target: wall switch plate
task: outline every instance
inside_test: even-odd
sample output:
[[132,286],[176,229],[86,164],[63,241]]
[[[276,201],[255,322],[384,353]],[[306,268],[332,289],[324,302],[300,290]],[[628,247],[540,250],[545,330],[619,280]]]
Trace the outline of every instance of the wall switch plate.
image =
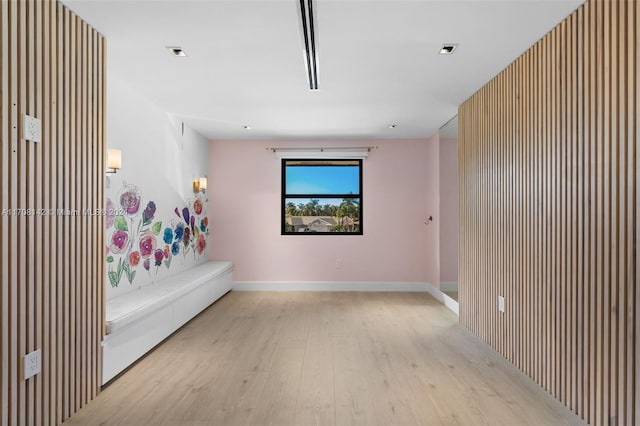
[[42,133],[41,126],[41,120],[37,118],[26,115],[25,114],[23,122],[23,138],[37,143],[41,142]]
[[337,259],[336,262],[336,267],[337,269],[341,269],[343,266],[343,261],[341,259]]
[[26,380],[41,372],[41,350],[37,350],[32,352],[24,356],[24,380]]
[[504,296],[498,296],[498,308],[500,312],[504,313],[505,311],[505,300]]

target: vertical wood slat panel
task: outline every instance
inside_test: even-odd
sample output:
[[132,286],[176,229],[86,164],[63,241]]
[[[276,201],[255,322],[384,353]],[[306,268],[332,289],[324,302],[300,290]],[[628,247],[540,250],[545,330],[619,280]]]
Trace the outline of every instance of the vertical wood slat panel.
[[626,79],[626,56],[620,56],[622,52],[626,52],[626,43],[625,34],[621,34],[620,30],[626,27],[626,2],[622,2],[618,5],[617,16],[618,27],[616,34],[618,49],[617,85],[616,83],[617,101],[617,155],[616,160],[617,200],[616,225],[617,255],[616,268],[618,272],[615,302],[616,322],[616,331],[615,338],[617,350],[616,355],[616,412],[626,414],[626,405],[623,398],[626,379],[623,374],[626,369],[625,360],[626,351],[625,330],[627,297],[626,286],[627,263],[629,259],[626,254],[626,238],[624,230],[626,226],[626,206],[627,202],[626,195],[626,161],[628,154],[626,147],[627,136],[626,131],[626,112],[628,99],[626,94],[623,90]]
[[[2,143],[0,147],[0,175],[2,180],[0,242],[0,322],[0,425],[59,424],[98,394],[101,363],[100,342],[103,336],[104,253],[103,218],[89,214],[102,206],[104,164],[104,38],[55,0],[14,0],[3,2],[0,7],[0,40],[2,68],[0,72],[0,120]],[[22,379],[22,356],[35,349],[42,349],[42,373],[26,381]],[[42,121],[42,144],[22,139],[23,114],[35,116]]]
[[[7,91],[9,120],[6,125],[10,127],[7,148],[7,167],[9,187],[14,187],[17,178],[15,154],[17,147],[16,141],[17,137],[17,78],[18,68],[17,53],[18,49],[17,38],[17,7],[16,2],[10,2],[8,9],[8,64],[8,87]],[[18,394],[16,385],[18,365],[15,354],[2,352],[8,359],[8,365],[5,377],[9,384],[9,389],[16,390],[8,395],[8,406],[9,419],[8,424],[15,425],[17,421],[17,414]],[[7,301],[8,308],[7,329],[7,344],[13,347],[17,345],[16,331],[17,317],[17,305],[16,288],[8,288]],[[15,252],[16,228],[16,219],[11,215],[8,219],[8,231],[6,235],[8,242],[5,250]],[[7,266],[7,278],[9,282],[17,280],[17,266],[16,255],[8,257]],[[8,205],[17,205],[17,191],[8,191],[7,199]]]
[[[83,247],[87,247],[88,251],[85,255],[87,260],[82,265],[84,270],[83,277],[84,284],[93,282],[88,270],[92,267],[94,247],[92,243],[92,234],[100,231],[90,229],[89,225],[94,219],[90,216],[96,211],[92,204],[93,180],[90,174],[91,170],[89,165],[91,148],[90,119],[92,108],[89,82],[92,78],[92,70],[89,65],[92,45],[91,29],[88,24],[83,23],[84,59],[83,71],[84,85],[83,105],[84,115],[83,120],[85,128],[84,137],[83,176],[86,184],[83,188],[83,204],[86,211],[91,212],[91,215],[83,215]],[[93,354],[93,347],[91,341],[93,337],[92,327],[88,326],[91,322],[89,311],[91,304],[91,287],[83,285],[84,296],[83,301],[83,316],[82,320],[84,341],[83,349],[84,353],[83,371],[91,371],[91,358]],[[86,374],[84,377],[82,401],[91,400],[92,374]]]
[[[640,32],[637,27],[640,22],[640,6],[634,1],[635,14],[632,10],[629,14],[630,18],[628,31],[629,39],[628,55],[632,58],[635,51],[636,61],[629,60],[630,103],[631,109],[629,117],[629,129],[630,163],[634,166],[630,169],[631,175],[629,181],[629,193],[632,194],[633,201],[630,205],[630,216],[627,223],[632,223],[635,228],[635,237],[632,230],[629,236],[631,248],[630,255],[631,261],[635,261],[630,269],[629,283],[630,293],[628,308],[628,317],[635,318],[627,335],[629,339],[635,339],[636,347],[629,345],[628,358],[635,371],[635,378],[630,378],[630,387],[628,391],[635,391],[635,401],[629,404],[629,418],[633,417],[636,422],[640,421],[640,350],[637,350],[637,346],[640,342],[640,313],[636,307],[640,305],[640,250],[637,245],[640,240],[640,149],[637,145],[640,128],[638,116],[640,112],[640,96],[638,82],[633,76],[637,76],[640,71]],[[632,257],[635,250],[635,259]],[[635,209],[635,218],[633,213]]]
[[[19,354],[27,354],[28,326],[27,317],[28,309],[26,293],[29,285],[27,273],[28,262],[27,255],[28,246],[27,235],[27,223],[29,219],[24,215],[16,218],[17,226],[17,237],[14,243],[16,250],[16,259],[17,281],[22,284],[17,286],[17,297],[16,338],[19,351],[16,356],[18,395],[18,421],[21,425],[26,424],[28,413],[26,409],[26,401],[27,386],[25,382],[20,379],[21,362]],[[17,14],[18,18],[17,41],[17,47],[19,51],[17,58],[18,65],[16,91],[16,98],[17,104],[16,108],[17,140],[16,178],[17,206],[22,209],[28,202],[26,198],[28,193],[26,186],[28,182],[27,157],[30,148],[20,145],[20,123],[21,119],[27,111],[27,83],[28,79],[27,60],[28,55],[27,40],[27,23],[28,3],[22,1],[18,3]]]
[[[9,167],[11,124],[10,115],[11,105],[9,88],[10,84],[9,47],[9,2],[0,2],[0,115],[0,178],[4,184],[0,188],[0,202],[3,209],[9,204],[9,191],[5,189],[4,182],[9,182]],[[9,311],[9,288],[3,284],[9,281],[9,262],[7,256],[0,256],[0,279],[3,285],[0,288],[0,345],[4,348],[9,347]],[[10,401],[8,397],[8,392],[10,385],[10,361],[8,351],[2,350],[0,354],[0,392],[3,396],[0,400],[0,424],[9,425],[9,413]],[[0,250],[5,254],[9,249],[9,219],[8,215],[1,215],[0,220]]]
[[[61,191],[59,200],[64,210],[69,212],[72,208],[69,190],[69,179],[74,172],[70,168],[69,159],[69,141],[72,137],[69,132],[70,111],[72,102],[70,98],[70,87],[69,83],[73,53],[71,49],[70,14],[69,10],[61,7],[63,29],[62,44],[63,52],[68,52],[69,58],[63,61],[62,82],[62,97],[61,102],[63,106],[60,119],[62,130],[62,137],[60,143],[61,149],[59,154],[61,159],[61,170],[67,170],[65,174],[61,175]],[[62,416],[67,419],[70,415],[70,407],[72,399],[70,379],[73,367],[70,362],[70,310],[61,310],[62,314],[61,330],[62,334],[62,355],[63,360],[62,389]],[[68,256],[61,256],[62,280],[70,285],[61,287],[62,303],[66,306],[70,306],[74,303],[69,297],[73,284],[69,271]],[[69,219],[67,215],[61,215],[63,248],[61,252],[71,257],[72,255],[69,242],[73,238],[70,233],[68,225]]]
[[[10,77],[9,56],[9,2],[0,2],[0,145],[0,178],[3,183],[9,181],[9,173],[10,137],[11,133],[9,81]],[[9,411],[10,403],[9,398],[3,395],[8,395],[11,377],[9,373],[10,365],[9,351],[0,350],[0,393],[4,396],[0,401],[0,424],[9,425]],[[9,286],[1,285],[0,290],[0,345],[4,348],[9,347]],[[0,218],[0,250],[4,253],[8,252],[9,242],[9,218],[3,214]],[[3,284],[9,281],[9,264],[7,256],[0,256],[0,278]],[[0,188],[0,202],[3,208],[9,204],[9,195],[3,184]]]
[[576,205],[577,221],[575,226],[577,250],[575,291],[576,301],[574,340],[576,368],[574,372],[576,382],[573,403],[575,412],[585,412],[584,401],[580,396],[585,393],[586,383],[584,379],[585,364],[584,355],[586,351],[583,335],[585,327],[585,295],[583,283],[586,281],[585,266],[585,205],[579,201],[585,199],[585,146],[582,142],[585,136],[584,123],[584,116],[585,102],[583,89],[584,85],[584,68],[579,64],[584,64],[584,35],[582,30],[584,26],[584,9],[579,9],[573,31],[575,44],[573,71],[575,76],[574,89],[575,96],[574,103],[576,110],[576,122],[574,142],[576,146],[575,168],[576,168],[577,191],[574,201]]
[[576,394],[577,382],[576,370],[578,362],[578,356],[576,352],[577,320],[577,292],[576,281],[578,277],[577,266],[577,259],[579,252],[576,227],[578,223],[578,216],[576,202],[576,195],[579,185],[577,177],[577,166],[576,162],[577,152],[576,139],[578,132],[576,123],[577,119],[576,90],[577,75],[574,69],[576,45],[575,36],[576,14],[569,17],[566,38],[567,36],[566,46],[568,50],[567,61],[567,71],[568,77],[567,88],[568,92],[567,99],[568,107],[567,142],[569,154],[567,159],[569,188],[568,195],[568,209],[567,222],[569,238],[569,262],[568,283],[566,298],[568,311],[566,332],[569,336],[566,357],[569,370],[569,376],[567,386],[567,404],[573,411],[577,410]]
[[[39,256],[42,260],[42,278],[39,282],[41,286],[40,292],[41,296],[37,304],[41,309],[41,316],[38,325],[42,333],[40,345],[43,349],[43,368],[50,372],[52,368],[52,362],[53,357],[51,339],[51,333],[49,329],[49,319],[51,308],[43,303],[44,300],[51,300],[50,286],[46,284],[52,283],[50,256],[44,248],[51,239],[50,217],[42,216],[42,230],[38,244],[40,249]],[[54,28],[51,24],[51,9],[49,3],[41,3],[41,20],[40,33],[38,39],[42,46],[40,61],[42,65],[40,80],[42,84],[42,95],[37,98],[41,99],[43,95],[52,101],[51,86],[51,60],[52,56],[50,38],[46,36],[52,33]],[[51,173],[49,162],[51,152],[49,143],[42,146],[41,167],[41,173],[38,184],[41,189],[40,205],[44,208],[50,205],[50,188],[48,184],[48,177]],[[51,385],[51,374],[42,376],[42,385],[40,389],[41,411],[37,424],[45,424],[52,423],[50,396],[48,391]],[[51,102],[42,102],[41,115],[43,122],[43,140],[52,141],[51,126]]]
[[[76,203],[74,181],[77,174],[74,163],[76,153],[74,146],[77,141],[77,135],[75,131],[76,115],[76,65],[77,57],[75,32],[76,28],[76,19],[68,8],[65,13],[68,24],[67,31],[68,50],[69,54],[68,71],[65,75],[66,114],[65,123],[66,137],[64,141],[64,170],[68,171],[64,176],[65,186],[64,195],[69,211],[73,213],[78,207]],[[68,368],[67,380],[68,402],[66,406],[65,418],[70,416],[75,411],[76,401],[76,373],[77,367],[75,354],[77,349],[73,342],[77,341],[75,332],[77,308],[72,310],[65,310],[66,322],[65,327],[67,332],[65,345],[66,351],[66,361]],[[67,237],[65,252],[69,255],[64,260],[69,285],[67,289],[67,302],[69,306],[78,306],[76,299],[77,278],[75,274],[75,263],[70,260],[76,258],[76,234],[75,229],[76,219],[70,215],[64,217],[65,233]]]
[[[64,87],[65,61],[61,56],[65,49],[65,9],[59,2],[56,6],[57,28],[57,53],[55,57],[57,61],[57,93],[56,97],[57,101],[56,112],[57,118],[53,123],[57,128],[56,143],[53,147],[54,155],[53,162],[57,170],[63,170],[64,158],[63,142],[65,137],[64,131],[65,107]],[[68,371],[65,365],[64,350],[64,317],[62,309],[56,309],[55,319],[56,325],[56,351],[57,363],[55,371],[56,377],[56,410],[56,422],[64,419],[64,402],[66,398],[64,392],[66,388],[64,372]],[[63,231],[63,225],[64,217],[60,215],[54,215],[56,226],[56,258],[55,262],[57,274],[55,282],[66,282],[64,274],[63,264],[64,242],[67,238]],[[52,174],[52,178],[55,182],[55,205],[65,209],[63,186],[64,174]],[[64,306],[65,287],[56,287],[56,300],[59,306]]]
[[[33,342],[33,349],[44,348],[42,321],[43,306],[42,301],[42,290],[43,276],[46,270],[42,241],[41,237],[44,233],[42,215],[33,215],[35,224],[31,241],[33,245],[33,255],[32,262],[34,274],[33,278],[34,286],[32,323],[34,329]],[[33,10],[35,26],[32,36],[34,37],[33,62],[36,90],[32,92],[34,105],[32,111],[35,116],[43,118],[43,66],[42,14],[43,2],[35,1]],[[42,144],[34,144],[34,155],[33,162],[34,172],[31,177],[33,192],[33,197],[31,201],[33,205],[42,206],[43,185],[41,184],[42,176],[43,148]],[[36,406],[32,418],[34,424],[42,424],[43,406],[42,393],[44,376],[39,375],[34,378],[33,400],[30,404]]]
[[[55,123],[57,128],[56,143],[53,148],[55,155],[53,161],[55,170],[64,170],[64,141],[68,137],[65,133],[66,110],[68,101],[65,95],[65,76],[68,72],[68,61],[60,56],[68,51],[66,29],[68,20],[65,15],[65,8],[59,3],[56,11],[57,19],[57,78],[57,100],[56,111],[57,119]],[[69,370],[66,364],[65,349],[67,347],[64,340],[66,332],[64,325],[65,309],[56,309],[55,319],[56,323],[56,331],[57,365],[55,370],[57,387],[56,410],[57,419],[65,418],[65,403],[68,399],[67,393],[68,385],[66,378]],[[56,282],[69,282],[63,267],[64,257],[68,253],[65,247],[68,236],[64,231],[65,215],[54,214],[56,226],[56,269],[57,273]],[[65,202],[64,184],[65,174],[53,173],[52,177],[56,183],[54,206],[63,210],[68,208]],[[58,306],[68,306],[65,297],[67,291],[67,286],[60,286],[55,289]]]
[[[33,321],[29,319],[34,318],[33,294],[34,290],[34,281],[33,277],[34,271],[32,260],[33,256],[33,240],[34,222],[31,214],[23,222],[25,235],[24,246],[24,268],[26,288],[24,289],[25,307],[24,311],[25,331],[26,335],[25,344],[26,352],[31,352],[34,348],[33,336],[34,332]],[[34,79],[34,48],[33,43],[35,22],[33,18],[34,0],[26,0],[26,12],[24,18],[26,22],[25,39],[24,43],[26,51],[23,74],[26,78],[20,86],[23,91],[24,111],[30,115],[34,115],[34,107],[33,92],[36,85]],[[23,180],[25,192],[22,205],[33,206],[33,178],[36,173],[34,169],[34,145],[27,145],[24,158]],[[39,379],[35,378],[29,384],[25,384],[25,393],[24,402],[25,406],[33,404],[33,384]],[[26,411],[24,424],[33,426],[33,412]]]
[[[639,423],[639,328],[638,225],[639,217],[638,90],[637,79],[640,44],[637,24],[640,11],[637,2],[590,0],[462,105],[459,110],[460,296],[460,322],[591,424],[631,425]],[[497,312],[497,295],[506,297],[506,313]]]
[[[635,389],[635,401],[630,404],[631,417],[633,416],[636,422],[640,421],[640,350],[637,350],[637,346],[640,342],[640,313],[635,307],[640,306],[640,250],[637,245],[640,240],[640,149],[637,145],[639,128],[638,117],[640,113],[640,92],[637,79],[633,79],[632,76],[637,76],[640,71],[640,32],[637,27],[640,22],[640,6],[634,1],[635,13],[629,13],[635,17],[627,33],[630,37],[629,55],[633,56],[634,50],[636,59],[629,68],[634,71],[630,73],[631,91],[632,96],[631,103],[633,111],[630,115],[629,134],[634,136],[628,141],[631,148],[631,161],[634,165],[633,174],[630,178],[630,185],[635,187],[628,188],[635,198],[632,207],[635,211],[635,218],[632,212],[629,220],[635,226],[635,241],[632,234],[629,239],[634,241],[632,246],[635,251],[635,262],[630,270],[631,274],[629,284],[632,291],[629,306],[630,316],[635,317],[635,321],[628,334],[630,340],[635,338],[636,347],[630,345],[630,352],[628,356],[635,370],[635,379],[631,389]],[[632,254],[630,259],[634,260]],[[635,291],[635,302],[633,299],[634,295]],[[635,43],[635,47],[630,44]]]
[[590,371],[589,378],[591,384],[588,401],[590,409],[587,421],[594,423],[598,407],[597,398],[598,393],[597,389],[599,385],[596,365],[598,357],[598,341],[599,319],[597,303],[598,273],[599,267],[597,226],[598,204],[597,164],[598,128],[598,110],[597,106],[599,101],[598,88],[599,58],[601,57],[598,53],[597,21],[599,4],[589,4],[584,7],[590,9],[590,19],[585,32],[589,38],[588,52],[590,53],[588,88],[590,94],[589,113],[589,137],[587,141],[589,145],[590,157],[589,163],[590,167],[590,192],[588,205],[590,210],[590,252],[589,261],[591,265],[589,272],[590,278],[588,283],[590,296],[590,323],[589,348],[590,356],[589,367]]

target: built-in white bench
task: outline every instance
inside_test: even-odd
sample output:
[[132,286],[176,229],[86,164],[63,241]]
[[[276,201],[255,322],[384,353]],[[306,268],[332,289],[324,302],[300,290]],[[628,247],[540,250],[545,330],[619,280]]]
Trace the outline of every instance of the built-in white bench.
[[211,261],[131,292],[106,301],[106,336],[102,343],[103,353],[103,384],[110,380],[159,343],[215,301],[231,290],[233,266],[231,261]]

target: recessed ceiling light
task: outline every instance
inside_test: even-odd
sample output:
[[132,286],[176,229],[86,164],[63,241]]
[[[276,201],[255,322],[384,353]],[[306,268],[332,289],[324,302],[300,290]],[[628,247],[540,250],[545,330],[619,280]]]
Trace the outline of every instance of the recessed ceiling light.
[[388,127],[390,129],[394,129],[398,127],[398,125],[396,124],[389,124]]
[[180,57],[185,57],[187,56],[183,49],[181,47],[177,46],[167,46],[166,48],[173,56]]
[[439,53],[443,55],[450,55],[455,51],[458,46],[458,44],[452,43],[446,43],[445,45],[444,43]]
[[243,125],[242,127],[244,128],[242,129],[249,130],[251,129],[251,126],[249,125]]

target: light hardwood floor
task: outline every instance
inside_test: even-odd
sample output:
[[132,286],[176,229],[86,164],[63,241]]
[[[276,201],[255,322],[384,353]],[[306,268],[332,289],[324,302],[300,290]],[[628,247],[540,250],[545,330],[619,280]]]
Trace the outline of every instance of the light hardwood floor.
[[419,425],[536,425],[581,424],[579,419],[491,349],[458,325],[457,317],[426,293],[231,292],[176,333],[102,391],[99,396],[68,421],[72,425],[124,424],[131,425]]

